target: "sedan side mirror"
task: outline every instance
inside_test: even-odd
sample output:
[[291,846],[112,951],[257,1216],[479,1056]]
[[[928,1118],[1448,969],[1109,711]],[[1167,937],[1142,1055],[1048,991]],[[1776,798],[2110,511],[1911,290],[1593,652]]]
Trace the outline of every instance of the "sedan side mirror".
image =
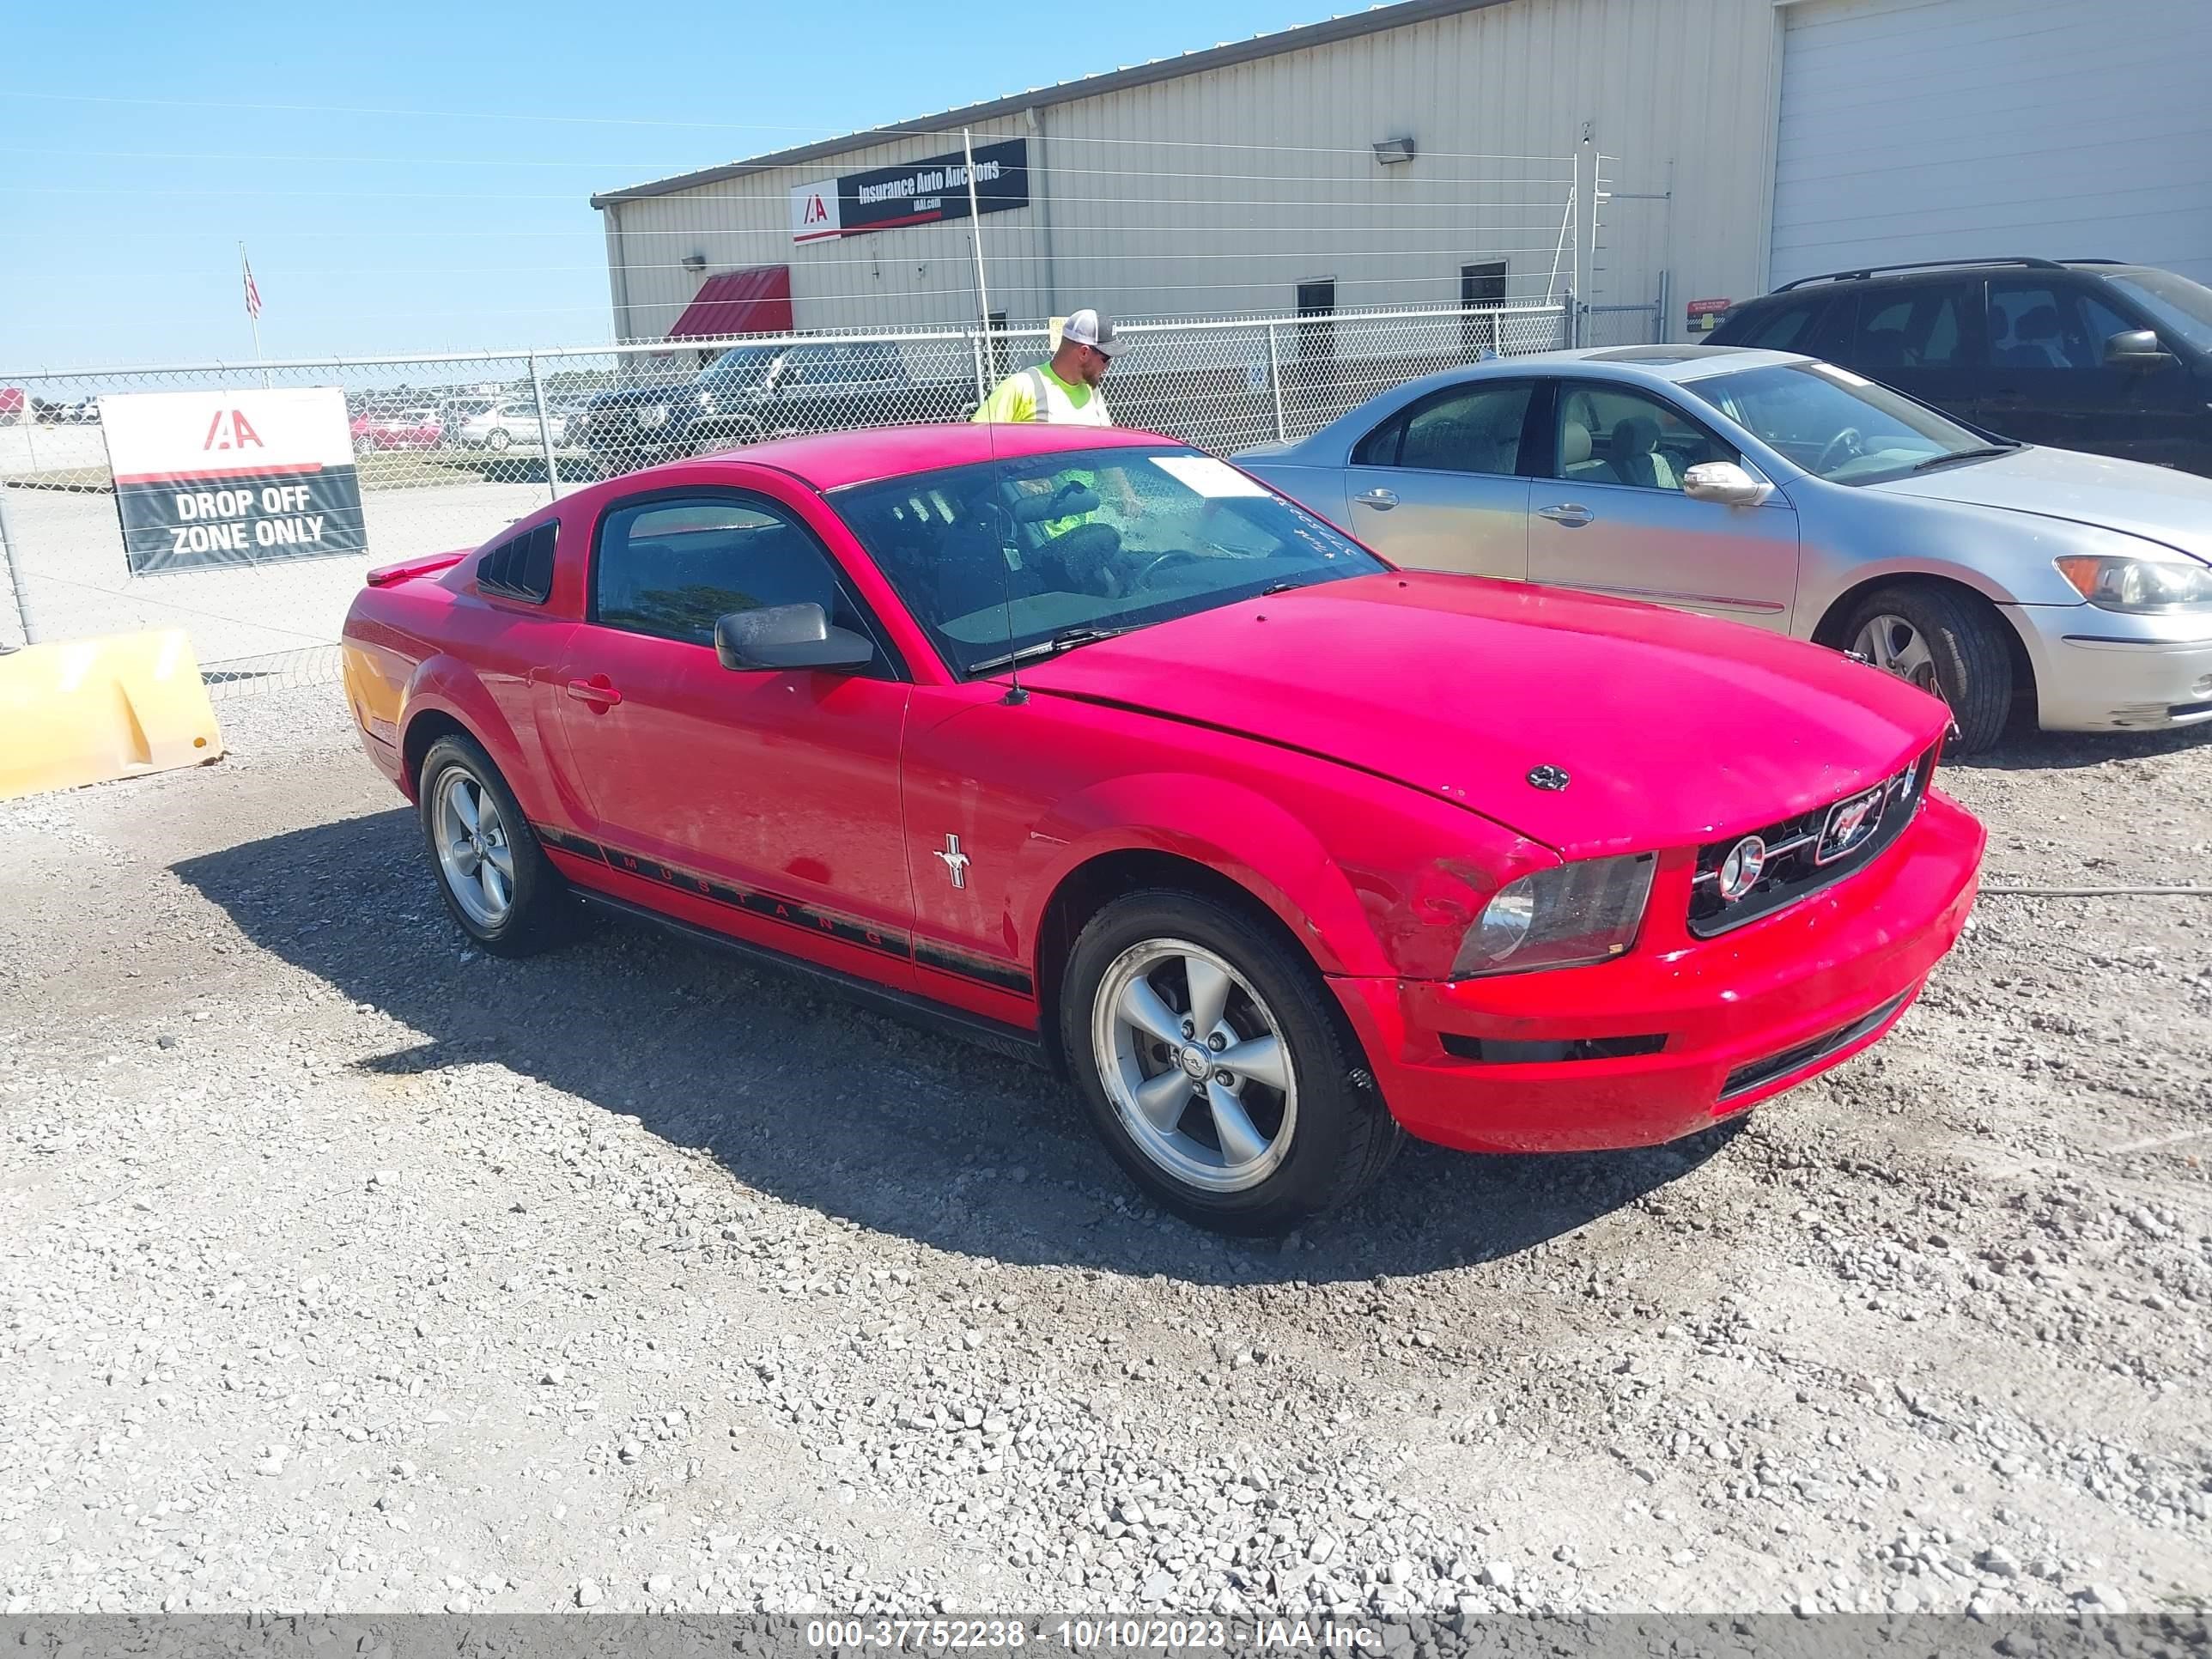
[[2123,331],[2110,337],[2106,343],[2104,362],[2108,367],[2152,368],[2172,361],[2171,355],[2163,349],[2155,332],[2151,330],[2143,329]]
[[1692,465],[1683,477],[1683,493],[1692,498],[1733,507],[1754,507],[1764,503],[1774,492],[1774,485],[1735,462],[1712,461]]
[[874,660],[873,643],[859,634],[829,625],[823,606],[817,603],[806,602],[728,613],[720,617],[715,624],[715,647],[722,667],[733,671],[861,667]]

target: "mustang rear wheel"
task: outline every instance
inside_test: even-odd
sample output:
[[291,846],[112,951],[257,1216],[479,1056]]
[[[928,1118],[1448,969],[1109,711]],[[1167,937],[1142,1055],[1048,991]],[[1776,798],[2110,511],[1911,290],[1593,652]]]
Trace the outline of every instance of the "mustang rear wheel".
[[1382,1173],[1401,1139],[1310,962],[1243,915],[1195,895],[1164,890],[1133,894],[1106,907],[1085,927],[1070,957],[1061,1002],[1061,1043],[1098,1132],[1121,1164],[1163,1205],[1200,1225],[1237,1233],[1279,1233],[1350,1200]]
[[422,825],[447,908],[465,933],[485,951],[505,956],[526,956],[557,943],[566,935],[571,914],[566,884],[547,860],[518,804],[489,757],[471,738],[452,734],[432,744],[418,776],[418,799]]

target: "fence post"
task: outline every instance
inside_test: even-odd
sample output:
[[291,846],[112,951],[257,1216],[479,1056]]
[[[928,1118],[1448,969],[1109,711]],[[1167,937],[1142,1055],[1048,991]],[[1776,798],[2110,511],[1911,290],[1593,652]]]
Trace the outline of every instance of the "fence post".
[[989,389],[986,384],[983,350],[981,336],[971,331],[969,335],[977,404],[979,409],[989,396]]
[[1571,287],[1565,293],[1562,320],[1565,349],[1575,349],[1580,345],[1580,327],[1581,308],[1577,295]]
[[1271,384],[1278,441],[1288,441],[1282,391],[1280,361],[1276,325],[1271,322],[1267,325]]
[[529,357],[529,367],[541,448],[544,459],[550,501],[558,501],[561,484],[555,453],[556,443],[544,390],[537,355],[533,351]]
[[[23,646],[34,643],[30,606],[21,568],[20,544],[13,527],[8,504],[6,486],[0,484],[0,563],[6,567]],[[15,645],[0,641],[0,655],[18,648]],[[27,401],[24,418],[29,420]]]

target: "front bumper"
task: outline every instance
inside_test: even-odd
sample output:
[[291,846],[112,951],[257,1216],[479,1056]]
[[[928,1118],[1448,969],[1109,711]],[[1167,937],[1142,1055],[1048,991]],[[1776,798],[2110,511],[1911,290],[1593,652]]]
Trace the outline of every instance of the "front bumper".
[[2016,623],[2033,668],[2039,724],[2045,730],[2154,730],[2212,721],[2212,624],[2203,618],[2129,615],[2083,606],[2015,605],[2006,608]]
[[[1410,1134],[1475,1152],[1593,1151],[1655,1145],[1695,1133],[1836,1065],[1877,1041],[1902,1014],[1963,927],[1974,897],[1984,833],[1978,821],[1934,790],[1912,823],[1875,864],[1789,908],[1709,940],[1692,939],[1684,925],[1690,870],[1686,860],[1666,862],[1655,883],[1644,939],[1627,957],[1592,967],[1455,981],[1341,978],[1330,981],[1361,1039],[1385,1102]],[[1506,1061],[1468,1057],[1481,1043],[1577,1042],[1601,1049],[1658,1038],[1656,1051],[1621,1057]]]

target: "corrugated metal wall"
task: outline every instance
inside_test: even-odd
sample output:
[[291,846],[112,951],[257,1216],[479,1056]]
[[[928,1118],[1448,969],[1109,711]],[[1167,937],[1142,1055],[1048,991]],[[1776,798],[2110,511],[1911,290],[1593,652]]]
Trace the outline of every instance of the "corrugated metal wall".
[[[1619,195],[1583,232],[1584,299],[1619,304],[1651,301],[1669,270],[1673,336],[1685,299],[1755,293],[1763,258],[1778,26],[1771,0],[1510,0],[1510,3],[1036,110],[975,132],[975,141],[1024,136],[1030,141],[1032,205],[981,221],[992,309],[1029,322],[1090,302],[1126,317],[1289,310],[1302,281],[1334,280],[1338,307],[1455,302],[1462,264],[1502,257],[1510,262],[1511,297],[1540,299],[1575,257],[1559,253],[1565,204],[1579,154]],[[787,204],[791,186],[957,149],[958,137],[913,138],[619,206],[617,308],[627,293],[633,338],[664,333],[700,284],[682,258],[702,253],[708,270],[789,263],[800,327],[872,327],[972,320],[976,310],[969,223],[960,221],[794,246]],[[1415,140],[1416,160],[1385,168],[1370,146],[1395,136]]]

